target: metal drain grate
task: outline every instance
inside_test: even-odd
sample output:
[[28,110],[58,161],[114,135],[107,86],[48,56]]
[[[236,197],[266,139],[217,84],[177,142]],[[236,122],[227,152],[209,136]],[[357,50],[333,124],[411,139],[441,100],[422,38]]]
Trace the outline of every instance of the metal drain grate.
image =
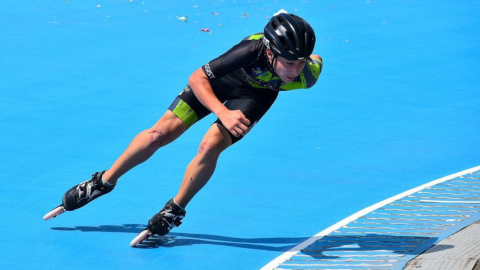
[[319,269],[328,270],[353,269],[371,270],[390,269],[402,269],[407,262],[437,242],[449,236],[480,219],[480,166],[456,174],[439,179],[386,200],[364,210],[342,221],[313,237],[265,266],[262,270],[273,269]]

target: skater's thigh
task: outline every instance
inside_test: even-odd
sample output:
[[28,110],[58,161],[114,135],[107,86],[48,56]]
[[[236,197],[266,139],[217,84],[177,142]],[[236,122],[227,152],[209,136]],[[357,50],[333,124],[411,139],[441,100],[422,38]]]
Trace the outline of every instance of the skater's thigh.
[[[240,110],[250,122],[249,129],[252,129],[269,109],[275,100],[276,96],[276,92],[271,99],[238,99],[228,100],[224,105],[230,110]],[[232,144],[236,143],[244,137],[242,136],[236,137],[232,134],[228,132],[231,138]],[[215,122],[223,127],[223,124],[218,118]]]
[[187,128],[183,121],[176,116],[172,111],[168,110],[154,125],[150,130],[153,137],[158,136],[164,137],[168,137],[168,141],[173,141],[186,131]]

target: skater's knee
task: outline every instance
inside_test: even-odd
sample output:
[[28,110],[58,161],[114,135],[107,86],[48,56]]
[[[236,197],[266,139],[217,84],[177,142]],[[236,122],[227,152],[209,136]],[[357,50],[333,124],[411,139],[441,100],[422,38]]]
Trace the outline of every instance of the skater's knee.
[[222,140],[218,140],[218,138],[208,138],[208,137],[203,139],[201,143],[199,148],[198,153],[199,154],[209,157],[214,157],[220,155],[221,152],[227,148],[227,146]]
[[219,156],[222,151],[223,151],[231,145],[231,139],[229,136],[227,131],[222,127],[218,125],[212,125],[212,126],[202,140],[197,154],[208,156]]
[[167,114],[163,117],[151,128],[146,131],[148,137],[149,147],[155,149],[155,150],[166,145],[170,143],[180,136],[187,129],[181,120],[180,120],[174,115],[170,111],[170,115],[167,111]]
[[157,129],[151,128],[153,129],[148,130],[149,140],[149,147],[158,148],[162,147],[170,142],[170,133],[165,130],[161,129]]

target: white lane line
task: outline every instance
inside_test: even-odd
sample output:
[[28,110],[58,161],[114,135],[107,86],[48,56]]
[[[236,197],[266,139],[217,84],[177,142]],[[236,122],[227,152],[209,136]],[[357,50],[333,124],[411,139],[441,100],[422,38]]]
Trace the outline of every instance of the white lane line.
[[421,190],[452,179],[460,176],[480,170],[480,165],[448,176],[443,177],[399,194],[366,208],[346,218],[335,224],[320,232],[284,253],[276,258],[260,269],[261,270],[271,270],[277,267],[305,248],[309,246],[318,240],[327,235],[337,230],[362,216],[363,216],[375,210],[395,201],[410,195]]
[[450,201],[434,200],[420,200],[421,202],[430,203],[444,203],[446,204],[450,203],[467,204],[480,204],[480,201]]

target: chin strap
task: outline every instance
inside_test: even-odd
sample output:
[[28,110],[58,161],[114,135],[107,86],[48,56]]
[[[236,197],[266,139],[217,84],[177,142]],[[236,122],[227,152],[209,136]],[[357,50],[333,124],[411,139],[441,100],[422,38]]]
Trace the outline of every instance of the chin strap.
[[[271,71],[273,76],[277,76],[277,74],[275,72],[274,67],[277,60],[277,57],[274,56],[272,59],[269,59],[267,56],[268,62],[267,60],[268,64],[268,67],[270,71]],[[271,60],[273,61],[270,61]]]
[[275,64],[277,61],[277,57],[274,56],[272,59],[272,69],[274,69]]
[[[269,70],[272,74],[272,77],[279,77],[276,73],[274,69],[274,67],[277,61],[278,60],[276,56],[274,55],[272,59],[268,58],[268,54],[267,56],[267,66]],[[281,86],[283,82],[280,78],[276,86],[277,90],[280,91],[280,86]]]

